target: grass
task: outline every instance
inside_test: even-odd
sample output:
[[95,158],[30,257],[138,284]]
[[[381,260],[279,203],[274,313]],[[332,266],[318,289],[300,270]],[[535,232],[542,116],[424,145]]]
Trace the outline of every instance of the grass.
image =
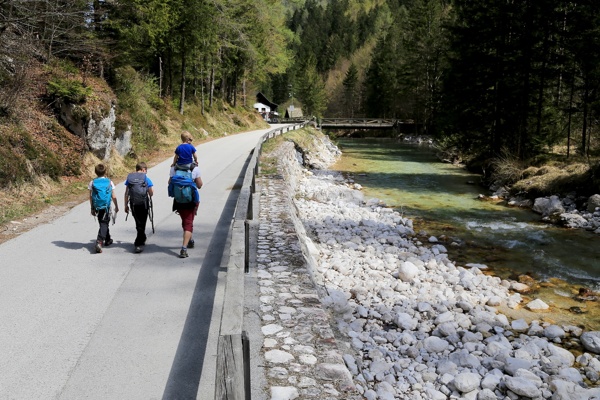
[[492,172],[491,181],[509,187],[511,194],[523,196],[531,199],[553,195],[565,196],[574,193],[578,196],[589,196],[600,191],[600,161],[596,158],[592,158],[573,155],[566,157],[566,147],[562,148],[556,147],[553,152],[543,153],[525,162],[520,160],[505,153],[491,162]]
[[511,192],[516,193],[522,193],[531,198],[552,195],[564,195],[574,192],[580,195],[590,196],[594,191],[594,187],[589,185],[591,182],[590,177],[591,170],[589,164],[579,163],[574,164],[556,165],[548,164],[540,167],[530,166],[522,171],[522,179],[518,180],[512,186]]

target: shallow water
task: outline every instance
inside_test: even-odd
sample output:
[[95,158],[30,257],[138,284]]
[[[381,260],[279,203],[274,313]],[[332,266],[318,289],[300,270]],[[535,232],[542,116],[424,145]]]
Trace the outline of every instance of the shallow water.
[[[506,277],[527,274],[544,283],[538,290],[530,294],[531,298],[540,297],[549,304],[562,308],[579,307],[585,312],[594,310],[592,314],[578,315],[577,320],[596,319],[600,314],[598,302],[577,302],[571,305],[571,298],[581,286],[600,292],[600,236],[581,230],[570,230],[542,223],[539,216],[529,210],[508,207],[501,203],[477,200],[479,194],[489,194],[488,190],[478,185],[480,178],[461,167],[439,162],[432,150],[426,145],[405,144],[383,139],[350,139],[337,142],[343,153],[341,160],[332,167],[350,176],[362,186],[366,199],[374,197],[395,208],[414,221],[416,231],[425,230],[427,234],[442,238],[449,251],[449,257],[459,265],[470,263],[486,264],[496,276]],[[451,246],[452,241],[461,246]]]

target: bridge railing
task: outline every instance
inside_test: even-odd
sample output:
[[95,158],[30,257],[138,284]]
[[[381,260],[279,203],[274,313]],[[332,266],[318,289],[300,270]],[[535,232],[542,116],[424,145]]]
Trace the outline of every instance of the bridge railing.
[[256,176],[259,171],[259,160],[262,150],[263,143],[267,140],[292,130],[303,128],[308,123],[302,122],[296,124],[274,129],[263,135],[252,152],[251,158],[247,166],[237,203],[228,240],[229,252],[229,258],[222,260],[222,265],[226,265],[227,270],[225,291],[221,322],[217,348],[217,364],[214,400],[250,400],[249,340],[243,328],[244,298],[244,273],[249,271],[250,255],[257,250],[251,237],[256,237],[259,223],[255,218],[255,209],[259,210],[253,198],[256,191]]
[[397,123],[396,119],[367,118],[322,118],[319,122],[319,126],[346,126],[359,125],[363,126],[367,125],[378,126],[392,126]]

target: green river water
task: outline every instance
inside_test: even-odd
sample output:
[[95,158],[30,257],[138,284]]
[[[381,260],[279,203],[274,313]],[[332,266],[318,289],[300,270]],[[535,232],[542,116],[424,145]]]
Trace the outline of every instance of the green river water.
[[[534,291],[525,295],[526,299],[540,298],[552,306],[553,314],[548,318],[597,328],[600,324],[600,301],[577,301],[572,298],[582,286],[600,292],[600,236],[581,230],[570,230],[542,223],[538,215],[529,210],[508,207],[503,204],[477,200],[478,194],[489,194],[488,190],[476,184],[481,178],[461,167],[440,162],[428,145],[406,144],[388,139],[345,139],[337,142],[343,153],[341,160],[332,167],[350,177],[363,186],[365,199],[377,198],[414,220],[415,232],[424,231],[439,238],[449,251],[449,257],[458,265],[477,263],[488,265],[490,273],[505,278],[526,274],[534,278]],[[530,319],[540,318],[540,315],[529,315]]]

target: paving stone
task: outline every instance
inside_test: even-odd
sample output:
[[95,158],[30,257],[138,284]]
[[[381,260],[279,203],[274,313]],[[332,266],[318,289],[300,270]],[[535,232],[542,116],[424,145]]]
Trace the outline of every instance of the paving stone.
[[282,180],[259,178],[260,193],[257,264],[255,274],[259,289],[261,306],[254,310],[262,323],[261,329],[264,336],[261,354],[264,360],[267,385],[262,392],[270,394],[270,400],[282,400],[300,398],[324,400],[353,400],[362,398],[352,382],[352,376],[346,367],[336,342],[329,315],[322,307],[317,289],[311,278],[290,213],[289,191]]

